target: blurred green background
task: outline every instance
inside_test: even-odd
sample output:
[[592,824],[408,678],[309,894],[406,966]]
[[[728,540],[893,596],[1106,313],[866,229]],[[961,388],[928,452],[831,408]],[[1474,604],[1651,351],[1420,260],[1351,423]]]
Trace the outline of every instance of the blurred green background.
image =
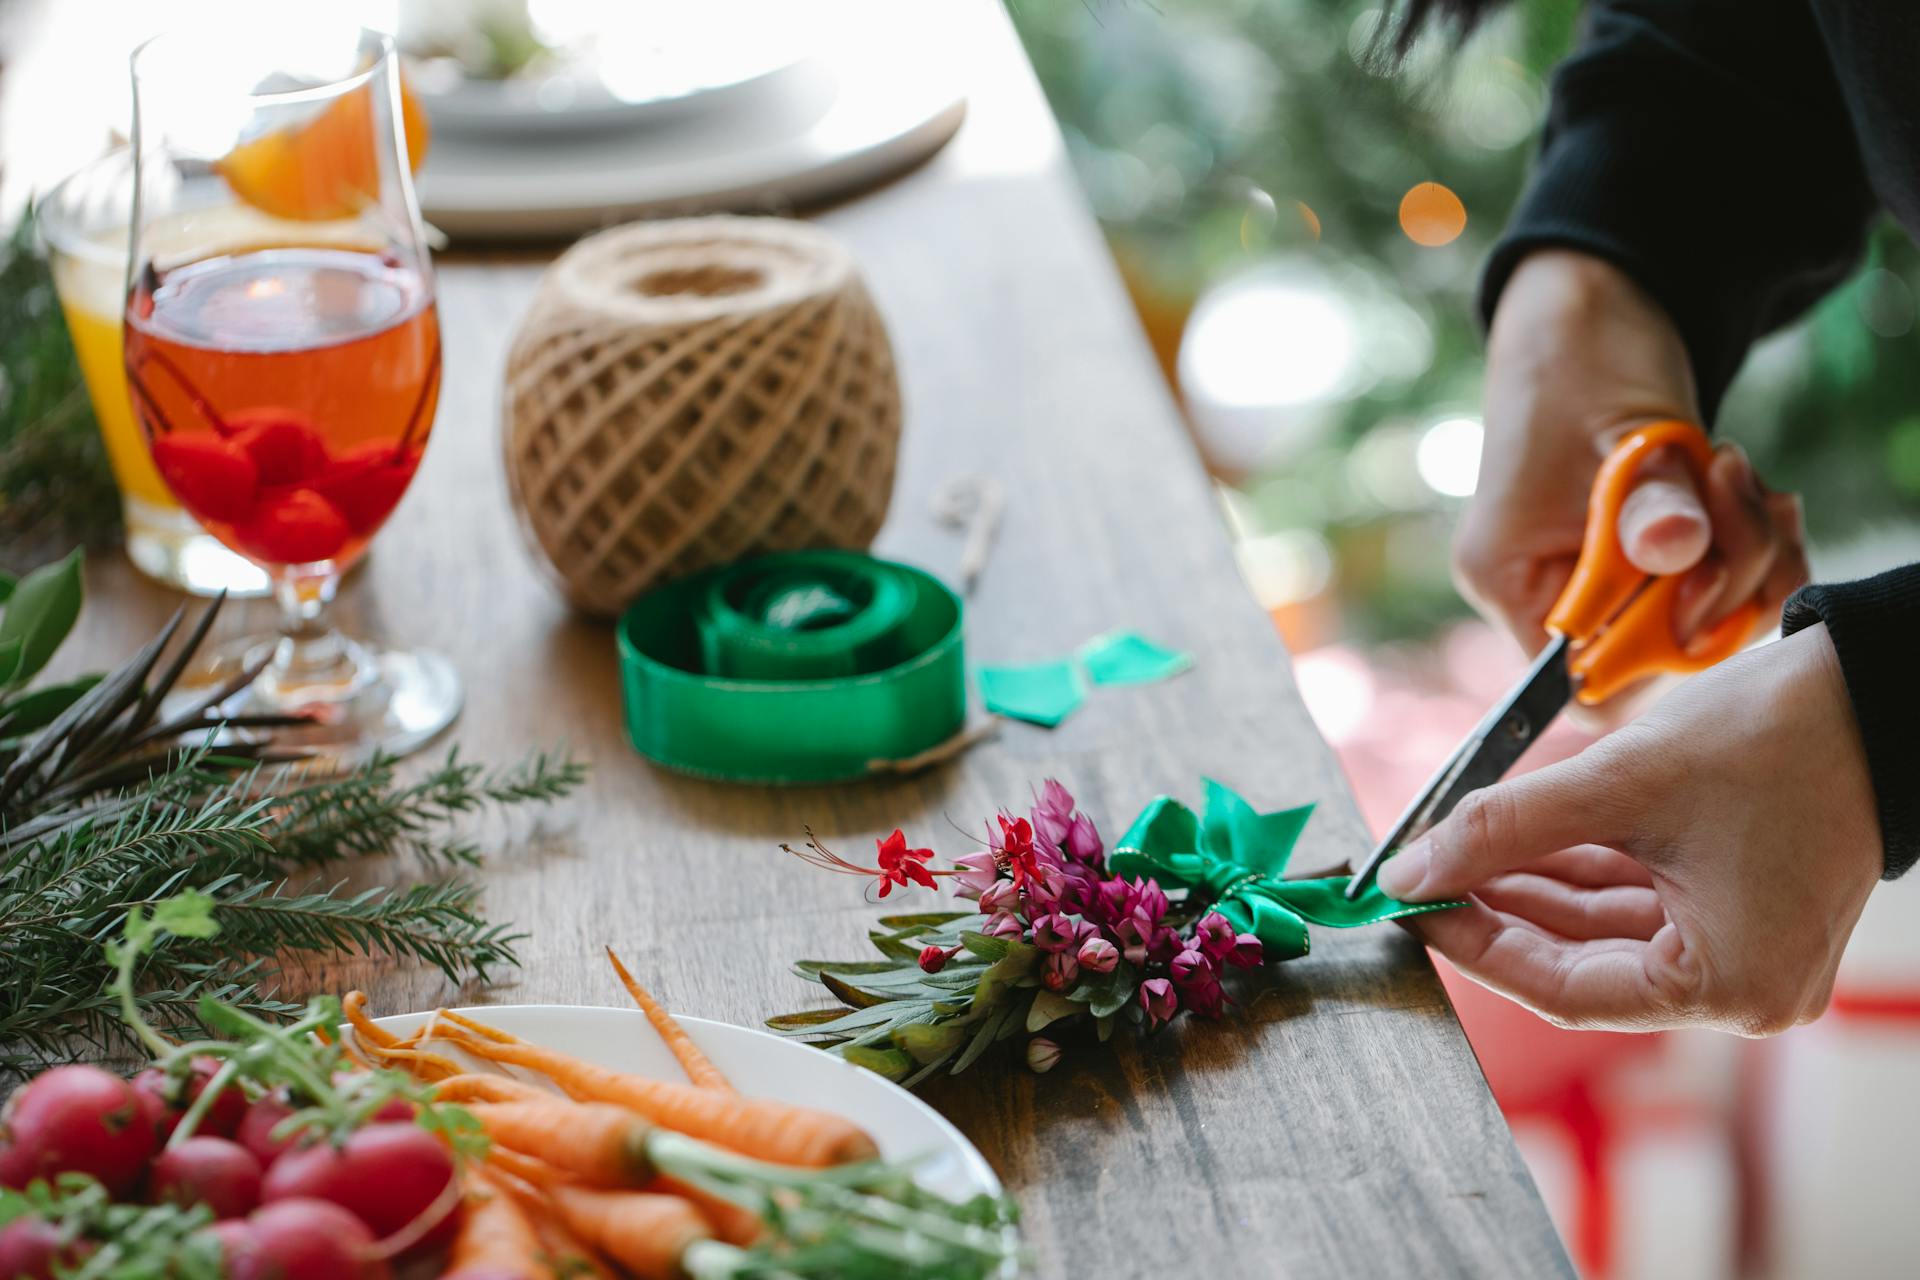
[[[1515,3],[1460,45],[1428,35],[1398,70],[1376,56],[1380,7],[1340,0],[1009,0],[1009,9],[1064,130],[1071,158],[1228,502],[1250,578],[1298,648],[1337,638],[1364,643],[1419,638],[1466,610],[1449,581],[1445,549],[1455,507],[1472,490],[1481,349],[1472,297],[1480,267],[1526,179],[1553,65],[1574,43],[1579,7],[1569,0]],[[1920,513],[1920,366],[1911,349],[1920,255],[1897,229],[1879,227],[1859,272],[1801,323],[1757,348],[1726,403],[1719,429],[1746,445],[1770,485],[1803,491],[1815,547],[1849,539],[1875,524]],[[1429,182],[1456,195],[1466,223],[1450,240],[1447,194],[1427,188],[1414,198],[1429,214],[1402,227],[1402,199]]]

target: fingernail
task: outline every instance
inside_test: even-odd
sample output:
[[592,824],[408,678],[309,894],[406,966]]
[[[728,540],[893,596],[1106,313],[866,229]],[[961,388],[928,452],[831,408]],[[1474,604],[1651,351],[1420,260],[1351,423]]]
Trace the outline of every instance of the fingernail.
[[1427,877],[1432,859],[1432,845],[1427,838],[1421,837],[1391,857],[1382,865],[1377,878],[1380,888],[1389,896],[1402,901],[1417,900],[1419,891]]

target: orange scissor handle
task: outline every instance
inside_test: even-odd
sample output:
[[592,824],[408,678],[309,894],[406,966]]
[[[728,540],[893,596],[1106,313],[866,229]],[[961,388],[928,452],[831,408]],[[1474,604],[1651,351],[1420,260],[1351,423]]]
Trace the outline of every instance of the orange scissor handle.
[[1699,426],[1672,420],[1649,424],[1628,434],[1605,459],[1594,481],[1581,553],[1571,578],[1545,621],[1548,630],[1567,636],[1575,645],[1568,669],[1579,682],[1577,700],[1596,706],[1633,681],[1662,672],[1683,673],[1704,670],[1741,649],[1759,616],[1759,603],[1751,600],[1684,646],[1674,637],[1674,605],[1684,574],[1656,577],[1651,580],[1627,559],[1618,539],[1618,518],[1642,464],[1661,448],[1674,447],[1681,453],[1697,481],[1702,483],[1713,456],[1712,445]]

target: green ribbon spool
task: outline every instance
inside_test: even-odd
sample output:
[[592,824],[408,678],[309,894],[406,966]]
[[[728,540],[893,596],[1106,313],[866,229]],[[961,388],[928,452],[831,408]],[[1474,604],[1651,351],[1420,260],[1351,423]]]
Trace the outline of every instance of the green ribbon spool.
[[731,781],[795,784],[841,781],[867,776],[876,764],[908,758],[940,744],[962,730],[966,712],[962,602],[949,588],[921,570],[855,552],[818,550],[776,554],[725,566],[670,583],[642,597],[624,614],[617,632],[629,739],[643,756],[675,771]]
[[1204,818],[1173,797],[1161,796],[1149,803],[1119,840],[1107,860],[1111,873],[1128,878],[1155,878],[1165,891],[1183,890],[1210,903],[1236,930],[1258,936],[1270,961],[1298,958],[1309,952],[1308,922],[1326,927],[1355,927],[1460,905],[1454,902],[1409,904],[1390,898],[1372,882],[1352,901],[1344,896],[1350,876],[1284,880],[1283,876],[1293,848],[1314,806],[1310,805],[1263,815],[1234,791],[1207,778]]

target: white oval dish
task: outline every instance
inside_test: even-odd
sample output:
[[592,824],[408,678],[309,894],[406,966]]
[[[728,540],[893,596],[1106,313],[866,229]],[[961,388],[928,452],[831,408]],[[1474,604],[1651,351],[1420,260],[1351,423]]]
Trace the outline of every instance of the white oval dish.
[[[885,1159],[914,1161],[917,1180],[928,1189],[958,1201],[979,1193],[1001,1194],[1001,1183],[984,1158],[950,1122],[910,1093],[878,1075],[822,1051],[762,1031],[685,1016],[678,1019],[698,1046],[744,1095],[765,1097],[841,1115],[857,1123],[872,1136]],[[473,1007],[455,1010],[522,1038],[615,1070],[682,1082],[686,1076],[640,1011],[630,1009],[551,1005]],[[378,1018],[378,1025],[403,1035],[424,1023],[430,1014],[417,1013]]]

